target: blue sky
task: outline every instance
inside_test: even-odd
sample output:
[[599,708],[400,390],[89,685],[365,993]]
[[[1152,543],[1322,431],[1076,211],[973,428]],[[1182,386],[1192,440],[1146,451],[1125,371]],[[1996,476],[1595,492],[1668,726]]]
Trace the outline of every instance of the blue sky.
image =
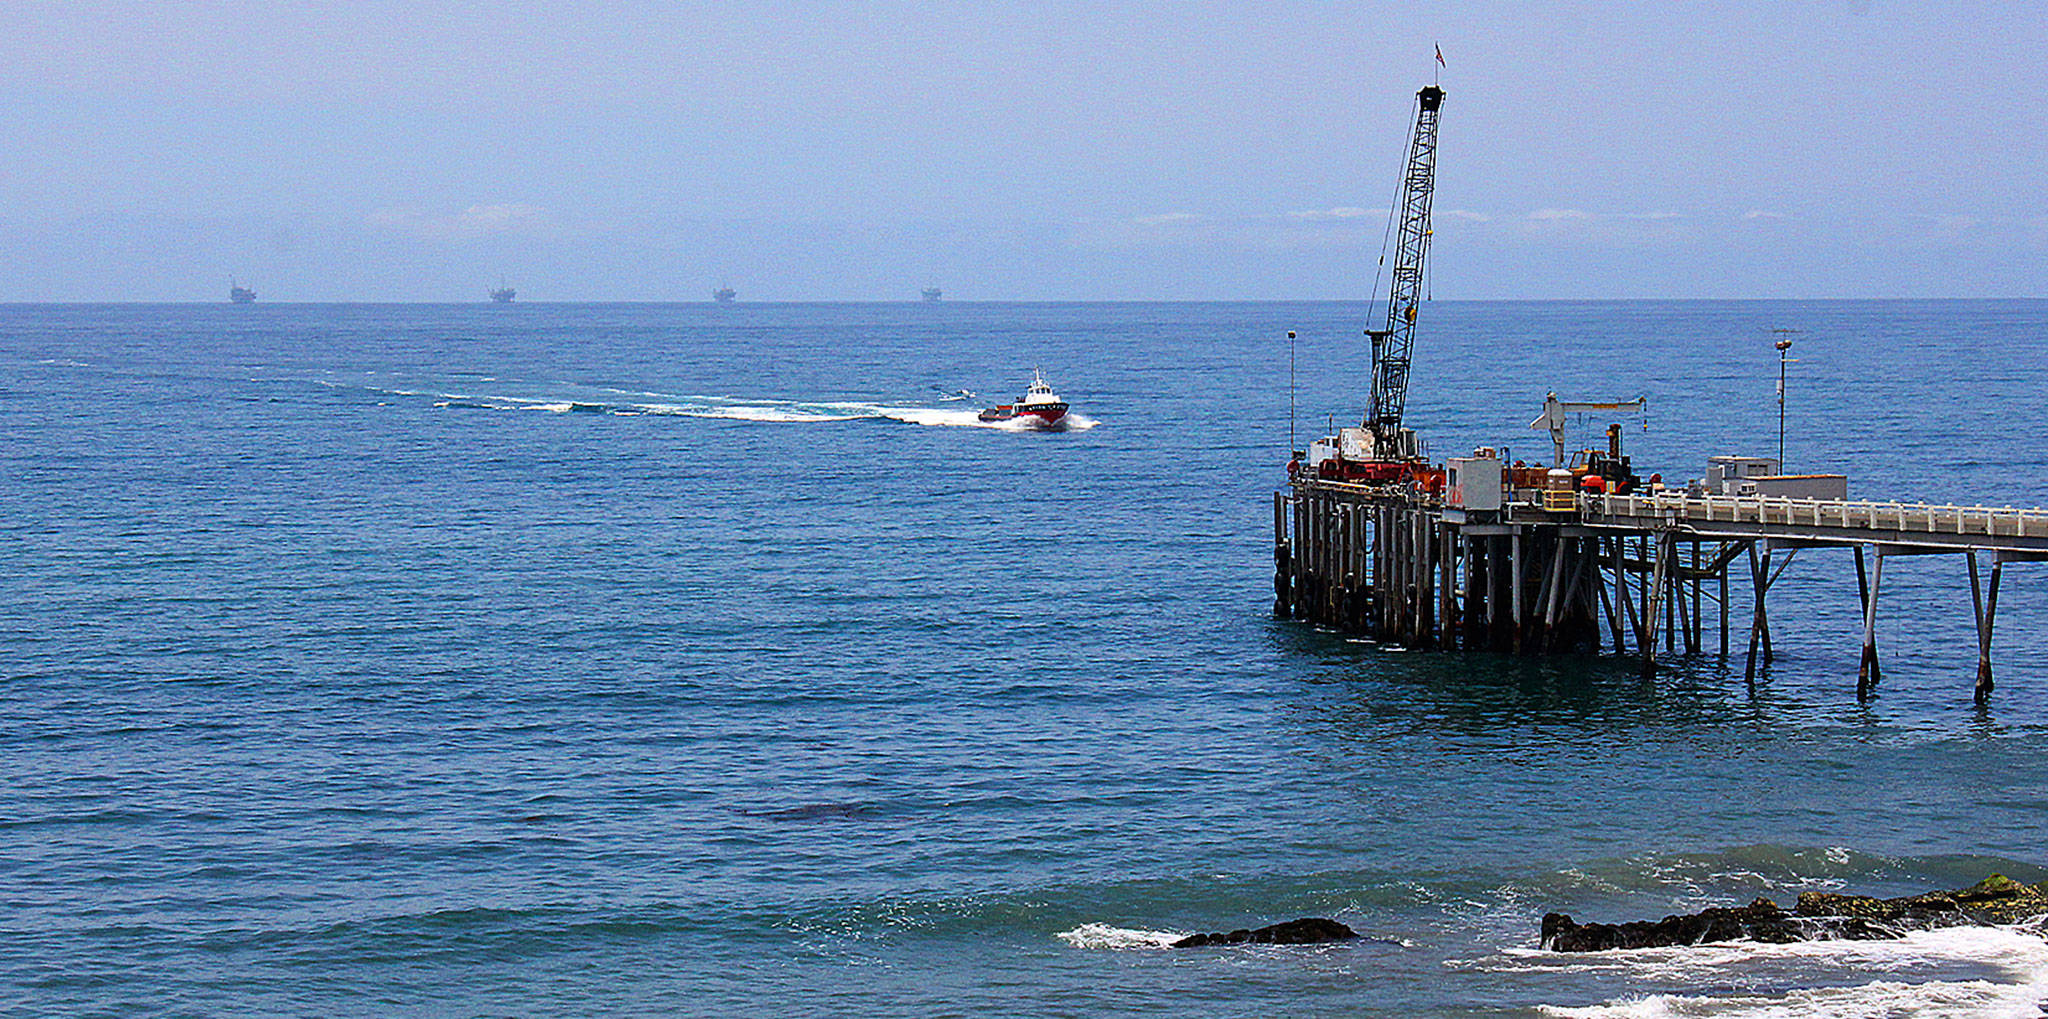
[[962,299],[1260,299],[1367,298],[1406,137],[1413,93],[1447,57],[1433,290],[1438,298],[2048,296],[2048,19],[2037,4],[1769,3],[657,3],[125,3],[16,1],[0,17],[0,300],[218,300],[232,274],[276,300],[474,300],[502,275],[533,300],[697,300],[723,282],[758,300],[910,299],[929,282]]

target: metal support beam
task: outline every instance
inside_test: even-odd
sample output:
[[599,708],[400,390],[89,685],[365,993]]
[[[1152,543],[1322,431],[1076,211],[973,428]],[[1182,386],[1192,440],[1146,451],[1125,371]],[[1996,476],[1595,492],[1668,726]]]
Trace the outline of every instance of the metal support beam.
[[1545,586],[1546,602],[1544,616],[1544,640],[1547,647],[1555,628],[1562,594],[1562,572],[1567,557],[1568,541],[1560,537],[1552,543],[1553,553]]
[[1729,564],[1733,557],[1736,543],[1730,542],[1726,553],[1718,560],[1719,610],[1719,656],[1725,660],[1729,654],[1729,593],[1728,572]]
[[[1671,561],[1675,554],[1675,536],[1669,531],[1655,536],[1656,555],[1655,564],[1650,579],[1644,623],[1645,627],[1642,645],[1644,670],[1646,674],[1654,670],[1656,637],[1658,632],[1660,611],[1669,614],[1670,606],[1666,599]],[[1668,629],[1666,635],[1669,643]]]
[[1978,636],[1978,672],[1974,698],[1978,705],[1986,704],[1994,686],[1990,654],[1996,606],[2004,561],[1995,557],[1992,563],[1987,600],[1980,588],[1977,552],[1973,550],[1967,555]]
[[1876,556],[1870,581],[1866,586],[1863,549],[1860,545],[1855,548],[1855,559],[1864,618],[1862,654],[1859,670],[1857,694],[1859,701],[1867,701],[1882,676],[1875,643],[1876,606],[1880,588],[1885,557],[1881,552]]
[[1509,560],[1511,619],[1513,631],[1509,646],[1513,652],[1520,653],[1523,649],[1523,634],[1527,627],[1525,610],[1524,545],[1522,532],[1518,529],[1509,538]]
[[[1767,642],[1768,625],[1766,609],[1766,600],[1770,579],[1770,548],[1766,544],[1760,555],[1753,543],[1749,551],[1750,569],[1754,595],[1753,609],[1745,671],[1746,679],[1754,680],[1756,671],[1756,660],[1760,642]],[[1769,653],[1766,648],[1765,659],[1767,665],[1770,659]]]
[[1702,553],[1700,541],[1694,540],[1691,544],[1691,562],[1693,569],[1691,586],[1690,624],[1687,631],[1687,654],[1697,656],[1702,650],[1701,587],[1702,583],[1700,569]]

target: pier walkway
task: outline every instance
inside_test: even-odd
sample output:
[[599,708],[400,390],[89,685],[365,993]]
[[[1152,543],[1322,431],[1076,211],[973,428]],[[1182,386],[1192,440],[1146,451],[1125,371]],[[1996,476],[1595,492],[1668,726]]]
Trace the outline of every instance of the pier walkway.
[[1926,551],[2016,551],[2048,554],[2048,510],[1911,503],[1778,498],[1751,496],[1689,496],[1680,491],[1647,495],[1579,495],[1578,514],[1585,525],[1634,529],[1680,528],[1701,536],[1786,539],[1814,542],[1862,543]]

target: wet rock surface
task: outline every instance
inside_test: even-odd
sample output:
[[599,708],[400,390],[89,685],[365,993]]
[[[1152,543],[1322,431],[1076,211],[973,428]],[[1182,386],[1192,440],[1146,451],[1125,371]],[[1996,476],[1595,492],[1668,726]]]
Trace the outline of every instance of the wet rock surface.
[[1541,945],[1556,952],[1579,952],[1691,945],[1740,940],[1774,943],[1820,940],[1880,940],[1900,937],[1912,931],[1954,926],[2014,925],[2048,915],[2048,882],[2032,886],[1995,874],[1969,888],[1888,899],[1817,892],[1802,893],[1791,912],[1761,896],[1744,907],[1712,907],[1696,913],[1672,915],[1656,921],[1638,921],[1619,924],[1579,923],[1566,914],[1547,913],[1542,922]]
[[1355,939],[1360,936],[1345,924],[1325,918],[1303,918],[1254,929],[1241,929],[1228,932],[1194,934],[1171,944],[1176,948],[1240,944],[1306,944]]

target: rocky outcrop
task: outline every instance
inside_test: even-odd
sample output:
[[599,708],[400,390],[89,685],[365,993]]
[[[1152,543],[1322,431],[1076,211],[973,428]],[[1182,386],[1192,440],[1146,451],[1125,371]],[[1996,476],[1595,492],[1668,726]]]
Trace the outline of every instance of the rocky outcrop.
[[1303,918],[1254,929],[1240,929],[1225,933],[1207,933],[1195,934],[1172,943],[1172,947],[1177,948],[1240,944],[1305,944],[1356,939],[1359,935],[1343,923],[1325,918]]
[[1966,889],[1889,899],[1815,892],[1801,893],[1795,909],[1801,916],[1829,916],[1862,918],[1908,929],[1969,925],[2014,925],[2048,914],[2048,882],[2030,886],[2001,875],[1995,874]]
[[1758,898],[1746,907],[1714,907],[1695,913],[1621,924],[1577,923],[1568,914],[1548,913],[1542,921],[1541,944],[1547,949],[1563,952],[1677,946],[1741,940],[1772,943],[1818,940],[1879,940],[1899,937],[1910,931],[1961,925],[2012,925],[2048,914],[2048,883],[2030,886],[1996,874],[1966,889],[1888,899],[1812,892],[1801,894],[1790,913],[1769,899]]
[[1583,952],[1735,941],[1787,943],[1811,940],[1879,940],[1899,936],[1897,932],[1865,918],[1817,918],[1790,913],[1769,899],[1758,898],[1746,907],[1712,907],[1697,913],[1668,916],[1658,921],[1639,921],[1620,924],[1576,923],[1569,915],[1552,913],[1543,918],[1542,946],[1559,952]]

